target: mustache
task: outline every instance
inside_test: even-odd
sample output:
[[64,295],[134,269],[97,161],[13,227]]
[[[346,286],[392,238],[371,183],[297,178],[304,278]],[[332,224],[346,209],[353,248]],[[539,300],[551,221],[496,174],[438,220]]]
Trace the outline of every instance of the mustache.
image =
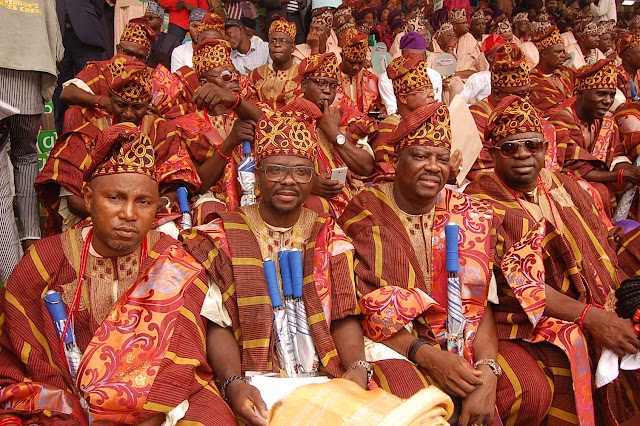
[[442,181],[442,177],[441,173],[436,173],[428,171],[424,171],[417,175],[418,180],[419,179],[422,179],[426,177],[432,177],[438,179],[438,181]]
[[298,196],[301,195],[299,188],[292,186],[281,186],[274,190],[274,195],[283,192],[290,192],[294,193]]

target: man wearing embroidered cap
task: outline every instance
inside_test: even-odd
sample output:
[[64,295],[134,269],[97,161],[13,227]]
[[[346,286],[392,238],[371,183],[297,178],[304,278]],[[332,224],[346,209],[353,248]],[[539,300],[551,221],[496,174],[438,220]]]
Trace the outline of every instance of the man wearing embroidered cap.
[[635,100],[640,99],[640,34],[633,34],[628,32],[621,35],[617,43],[617,49],[618,55],[622,61],[622,65],[619,69],[618,83],[618,87],[625,95],[627,100]]
[[[448,21],[453,27],[453,31],[457,42],[455,46],[454,54],[458,62],[456,71],[456,75],[464,80],[476,71],[480,71],[488,69],[488,65],[480,49],[477,41],[473,35],[469,32],[466,10],[462,9],[459,10],[453,9],[449,12]],[[444,51],[444,46],[438,46],[443,49],[439,49],[435,45],[433,50],[437,53]],[[448,54],[453,52],[444,52]]]
[[574,90],[574,71],[564,65],[566,51],[558,28],[547,23],[534,22],[532,40],[539,52],[539,63],[531,72],[531,87],[532,91],[530,101],[544,118],[548,117],[558,110],[567,106]]
[[569,45],[566,50],[573,58],[572,67],[577,70],[586,65],[590,66],[594,64],[598,61],[605,58],[604,54],[598,48],[599,39],[598,30],[598,24],[589,20],[577,22],[574,30],[576,35],[576,43]]
[[[317,175],[314,179],[312,193],[328,200],[330,211],[335,217],[339,216],[351,197],[363,188],[362,178],[372,175],[374,171],[374,162],[373,153],[368,142],[368,136],[377,130],[377,125],[374,120],[364,115],[344,101],[338,107],[331,107],[340,88],[338,77],[339,70],[336,56],[332,53],[321,54],[312,55],[300,64],[299,72],[303,77],[301,85],[303,97],[316,105],[323,113],[317,129],[318,146],[315,164]],[[348,167],[349,172],[345,183],[329,179],[332,169]]]
[[580,69],[576,75],[576,98],[574,104],[562,109],[550,117],[551,123],[559,129],[566,129],[570,135],[566,144],[558,147],[563,154],[564,170],[591,182],[598,190],[607,211],[613,197],[612,184],[619,184],[619,190],[624,189],[624,183],[640,184],[640,170],[633,167],[620,141],[619,131],[613,115],[609,111],[614,99],[617,83],[617,71],[610,60],[602,60],[592,66]]
[[149,1],[144,16],[147,20],[149,25],[153,30],[157,38],[151,48],[150,55],[146,62],[152,68],[156,68],[160,63],[169,70],[171,67],[171,59],[174,49],[182,44],[182,39],[172,34],[162,31],[164,20],[165,11],[156,1]]
[[[220,38],[225,38],[224,26],[224,22],[220,16],[214,13],[207,13],[205,9],[195,8],[190,12],[189,19],[189,28],[190,40],[185,42],[174,50],[171,61],[171,71],[174,73],[184,66],[190,67],[194,66],[192,60],[194,47],[197,43],[200,33],[201,25],[205,19],[210,23],[201,29],[207,30],[205,35],[202,37],[203,39],[210,36]],[[215,22],[215,26],[210,24]]]
[[82,174],[87,165],[90,153],[90,144],[97,138],[101,131],[115,124],[129,122],[139,127],[151,140],[155,147],[156,163],[162,165],[161,190],[170,192],[173,180],[181,181],[192,191],[200,186],[200,180],[185,151],[181,149],[183,136],[171,122],[147,113],[151,99],[152,71],[145,64],[135,59],[117,54],[104,69],[101,80],[95,84],[101,92],[107,93],[110,115],[102,114],[83,124],[85,118],[69,115],[69,131],[60,136],[53,148],[43,170],[35,181],[36,189],[46,212],[45,233],[51,235],[68,229],[90,215],[82,198],[83,179]]
[[[0,332],[0,400],[4,408],[1,415],[17,416],[14,424],[29,423],[67,425],[88,424],[92,422],[122,425],[146,423],[158,424],[170,418],[200,425],[233,424],[235,419],[216,389],[202,336],[206,333],[206,323],[198,314],[206,293],[207,284],[205,271],[173,238],[151,230],[158,207],[158,173],[152,141],[131,123],[123,123],[104,129],[91,144],[91,156],[84,172],[85,182],[84,199],[93,223],[37,242],[19,263],[7,284],[0,292],[3,320]],[[63,343],[43,299],[51,291],[57,292],[70,321],[69,333],[73,334],[82,360],[79,364],[67,362]],[[126,342],[144,340],[153,344],[130,344]]]
[[257,204],[243,207],[234,212],[224,212],[208,224],[181,235],[182,242],[195,258],[207,265],[207,272],[211,284],[201,314],[210,320],[207,338],[209,350],[208,356],[224,395],[240,421],[250,424],[265,424],[267,410],[259,391],[246,383],[243,375],[248,371],[284,373],[283,360],[279,358],[274,348],[273,302],[267,289],[263,259],[273,259],[276,264],[276,276],[279,292],[283,292],[280,266],[281,250],[302,250],[304,282],[302,298],[306,311],[305,321],[309,327],[315,354],[310,353],[311,363],[296,361],[298,374],[317,375],[320,367],[327,376],[348,378],[366,389],[372,366],[365,362],[362,331],[355,315],[359,314],[353,280],[353,247],[333,219],[318,214],[301,206],[312,191],[317,143],[315,124],[322,114],[316,105],[300,97],[277,112],[265,114],[257,124],[255,156],[257,163],[255,171],[262,198]]
[[[493,306],[500,342],[500,363],[506,372],[512,366],[520,367],[521,371],[508,374],[509,382],[498,386],[498,409],[510,415],[501,419],[508,424],[567,424],[586,425],[622,423],[634,415],[638,397],[636,372],[622,372],[620,379],[596,393],[592,378],[600,351],[606,347],[619,356],[638,351],[640,344],[629,322],[604,308],[613,292],[627,276],[610,242],[610,229],[597,211],[593,200],[572,177],[544,169],[544,153],[546,149],[541,120],[533,106],[525,99],[512,95],[502,100],[488,120],[484,136],[492,145],[491,151],[495,165],[495,173],[485,173],[465,188],[465,193],[494,204],[497,239],[493,270],[498,290],[499,304]],[[535,383],[535,399],[512,406],[501,406],[501,396],[520,392],[520,385]],[[614,392],[620,387],[631,390],[628,394]]]
[[[493,246],[491,242],[493,212],[487,204],[444,188],[450,172],[451,131],[449,114],[444,103],[433,103],[421,107],[408,114],[391,136],[390,143],[394,148],[395,181],[376,185],[355,196],[339,220],[355,246],[358,260],[355,270],[358,293],[363,295],[359,303],[362,312],[368,360],[376,362],[374,378],[378,385],[398,396],[406,399],[432,382],[458,401],[459,424],[493,424],[496,399],[496,388],[501,372],[497,362],[498,346],[491,308],[486,302],[490,289]],[[445,225],[453,221],[460,226],[459,258],[462,265],[467,265],[460,272],[462,308],[467,322],[464,333],[467,337],[458,355],[447,351],[445,319],[447,315],[447,273],[444,267],[445,251]]]
[[353,27],[345,32],[342,47],[342,61],[340,64],[340,72],[338,75],[342,90],[338,97],[337,103],[341,103],[343,100],[349,103],[361,113],[367,114],[371,111],[380,111],[382,107],[379,95],[377,76],[367,69],[365,67],[370,50],[367,36]]
[[307,37],[306,43],[296,45],[293,54],[294,62],[299,63],[311,55],[316,54],[333,53],[339,57],[341,50],[338,44],[338,40],[333,28],[333,10],[328,8],[315,9],[313,13]]
[[[73,78],[63,84],[64,88],[60,96],[60,100],[68,105],[76,107],[66,116],[62,128],[63,133],[76,128],[84,123],[111,113],[107,80],[116,58],[125,57],[136,59],[141,62],[146,61],[156,40],[156,35],[145,18],[138,18],[130,21],[123,31],[117,50],[117,54],[111,59],[103,61],[94,61],[88,62],[84,69]],[[84,120],[79,117],[84,116]]]
[[251,72],[249,79],[258,101],[268,105],[272,110],[277,110],[283,107],[301,94],[300,87],[301,77],[298,72],[298,64],[294,63],[292,56],[297,25],[282,18],[273,21],[269,29],[268,39],[271,62],[260,67]]

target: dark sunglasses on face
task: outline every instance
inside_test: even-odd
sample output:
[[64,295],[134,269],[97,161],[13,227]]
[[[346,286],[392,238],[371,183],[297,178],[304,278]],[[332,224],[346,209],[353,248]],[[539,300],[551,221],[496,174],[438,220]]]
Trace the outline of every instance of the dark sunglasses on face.
[[317,78],[309,78],[309,80],[313,81],[320,90],[324,90],[328,87],[332,92],[336,92],[340,84],[336,83],[330,83],[326,80]]
[[232,81],[235,77],[239,76],[239,73],[235,71],[231,72],[231,71],[226,70],[224,71],[218,75],[214,75],[211,77],[223,79],[221,81],[228,82]]
[[117,46],[121,53],[127,56],[133,57],[143,62],[144,62],[148,59],[149,55],[149,54],[146,55],[138,54],[128,49],[123,47],[119,44]]
[[258,168],[263,170],[267,179],[272,182],[282,182],[288,174],[291,174],[295,182],[301,184],[305,184],[310,182],[314,175],[314,167],[302,166],[288,167],[283,165],[275,164],[269,164]]
[[501,155],[506,158],[509,158],[515,156],[522,146],[530,153],[535,155],[541,153],[544,149],[544,140],[537,138],[532,138],[530,139],[521,139],[508,141],[499,146],[493,148],[500,150]]

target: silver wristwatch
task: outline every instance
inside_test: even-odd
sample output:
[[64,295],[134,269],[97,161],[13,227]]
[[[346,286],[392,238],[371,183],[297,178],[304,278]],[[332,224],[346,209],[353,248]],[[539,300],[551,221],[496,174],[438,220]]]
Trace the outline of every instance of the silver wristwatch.
[[354,362],[350,365],[348,369],[351,370],[358,368],[364,368],[367,372],[367,383],[368,383],[372,380],[373,374],[373,369],[372,365],[368,362],[363,360],[359,360]]
[[503,371],[501,367],[497,361],[493,359],[485,358],[487,359],[482,359],[477,361],[474,365],[475,369],[476,368],[480,365],[487,365],[497,377],[500,377]]
[[336,144],[339,146],[341,146],[345,144],[346,142],[346,136],[342,133],[341,133],[336,136]]

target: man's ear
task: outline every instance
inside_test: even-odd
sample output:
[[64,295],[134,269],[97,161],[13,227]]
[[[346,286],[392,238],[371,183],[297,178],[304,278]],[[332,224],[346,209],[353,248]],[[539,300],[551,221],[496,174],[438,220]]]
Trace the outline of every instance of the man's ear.
[[399,102],[406,106],[407,103],[407,98],[406,94],[400,94],[397,98]]
[[394,153],[394,154],[391,155],[391,161],[393,165],[394,169],[396,169],[396,173],[397,171],[397,167],[398,159],[399,159],[398,155]]
[[91,183],[89,183],[84,187],[83,191],[83,195],[85,203],[86,210],[91,213],[92,198],[93,194],[92,193]]

